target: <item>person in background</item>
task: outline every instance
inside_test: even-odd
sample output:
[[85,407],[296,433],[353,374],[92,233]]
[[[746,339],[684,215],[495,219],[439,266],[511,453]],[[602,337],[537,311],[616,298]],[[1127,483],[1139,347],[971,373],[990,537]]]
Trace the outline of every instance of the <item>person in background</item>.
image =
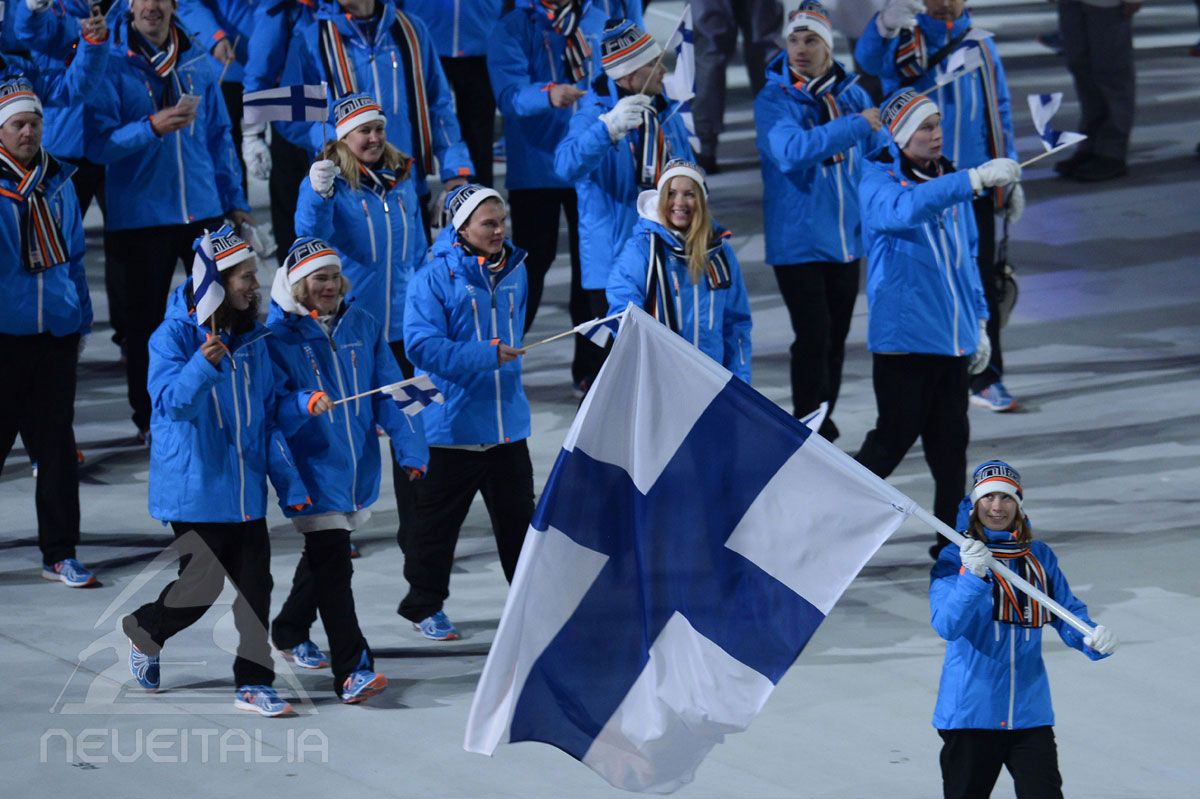
[[80,535],[79,477],[73,428],[77,361],[94,322],[83,262],[85,243],[80,210],[67,168],[42,148],[43,108],[27,78],[5,78],[0,84],[0,276],[6,309],[0,316],[0,362],[4,363],[5,391],[0,392],[0,471],[19,432],[28,452],[36,453],[38,464],[35,493],[38,544],[43,560],[42,576],[76,588],[97,585],[96,577],[76,558]]
[[[306,421],[287,441],[312,503],[298,511],[284,504],[282,509],[297,532],[304,534],[304,550],[295,571],[290,594],[270,627],[274,646],[291,654],[296,664],[307,669],[333,664],[333,689],[343,703],[354,704],[381,692],[387,685],[386,677],[374,671],[373,656],[358,623],[351,583],[350,533],[368,520],[380,486],[380,450],[376,433],[377,424],[391,435],[393,458],[411,480],[423,476],[429,458],[420,417],[407,416],[387,394],[379,393],[341,403],[322,418]],[[272,283],[268,349],[274,364],[286,377],[287,390],[325,391],[332,401],[341,399],[402,380],[379,321],[346,299],[350,281],[342,275],[340,259],[330,246],[319,239],[301,238],[294,243]],[[309,636],[319,611],[333,657],[327,659]]]
[[860,260],[863,254],[857,187],[865,156],[887,143],[880,134],[879,111],[832,54],[833,32],[824,8],[818,3],[805,1],[789,17],[784,30],[787,49],[767,67],[768,82],[755,100],[755,122],[762,170],[766,255],[788,310],[795,338],[789,351],[793,414],[802,420],[825,403],[827,410],[818,432],[832,442],[840,433],[832,418],[840,388],[846,341],[859,287]]
[[[930,573],[931,624],[946,646],[933,722],[943,742],[940,758],[944,794],[947,799],[973,799],[990,796],[1002,766],[1010,772],[1017,796],[1033,799],[1062,799],[1062,778],[1059,772],[1048,677],[1042,655],[1042,631],[1049,623],[1065,644],[1094,661],[1109,657],[1119,645],[1114,633],[1089,619],[1086,605],[1073,594],[1051,547],[1035,539],[1024,506],[1020,473],[1003,461],[989,459],[974,470],[972,491],[961,502],[958,529],[968,540],[961,548],[956,544],[946,545]],[[1086,636],[1058,618],[991,568],[999,561],[1095,629]]]
[[731,235],[711,219],[704,173],[692,162],[677,160],[667,164],[656,188],[642,192],[638,199],[639,220],[610,273],[607,289],[610,315],[622,312],[630,302],[644,309],[746,383],[751,381],[751,315],[746,287],[737,258],[730,243]]
[[444,613],[457,538],[475,495],[481,492],[489,514],[505,579],[511,582],[534,508],[532,467],[527,441],[531,431],[529,404],[522,385],[520,360],[527,295],[525,253],[505,238],[506,216],[502,199],[497,191],[471,183],[447,196],[445,211],[450,220],[431,248],[430,261],[413,276],[404,321],[406,348],[415,367],[428,375],[445,398],[444,403],[431,405],[422,412],[430,452],[428,476],[414,483],[416,502],[405,554],[404,575],[410,587],[397,611],[427,638],[440,641],[460,638],[460,633]]

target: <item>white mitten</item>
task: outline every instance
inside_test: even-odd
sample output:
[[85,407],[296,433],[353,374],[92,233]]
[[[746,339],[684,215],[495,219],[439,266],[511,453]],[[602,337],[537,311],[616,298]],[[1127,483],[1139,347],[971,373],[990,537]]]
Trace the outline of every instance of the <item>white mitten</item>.
[[1085,636],[1083,641],[1086,646],[1103,655],[1108,655],[1115,651],[1119,643],[1115,634],[1103,625],[1097,625],[1094,629],[1091,634]]
[[990,567],[990,554],[986,545],[978,539],[971,539],[960,547],[960,556],[962,565],[973,574],[981,579],[985,577]]
[[317,161],[310,167],[309,176],[312,187],[322,198],[329,199],[333,194],[333,188],[338,169],[335,163],[331,160],[326,159]]
[[985,370],[990,362],[992,354],[992,345],[989,337],[986,331],[986,322],[981,319],[980,323],[979,336],[975,353],[971,356],[968,367],[968,371],[970,375],[975,375],[979,374]]
[[977,192],[985,188],[1008,185],[1019,182],[1021,175],[1021,168],[1016,161],[1006,158],[999,158],[988,161],[969,171],[972,186]]
[[38,13],[48,8],[51,4],[51,0],[25,0],[26,5],[29,10],[34,13]]
[[641,125],[644,112],[651,109],[651,98],[645,95],[638,94],[625,97],[619,100],[611,111],[602,114],[599,118],[605,125],[613,142],[617,142],[632,130]]
[[265,139],[265,123],[253,123],[248,125],[244,125],[242,131],[242,154],[249,174],[259,180],[267,180],[270,174],[272,163],[269,147]]
[[1010,224],[1015,224],[1022,216],[1026,206],[1026,202],[1023,188],[1021,183],[1015,183],[1009,190],[1007,204],[1005,210],[1006,221]]
[[903,29],[915,27],[917,14],[924,10],[924,3],[920,0],[889,0],[876,17],[877,30],[885,38],[894,38]]

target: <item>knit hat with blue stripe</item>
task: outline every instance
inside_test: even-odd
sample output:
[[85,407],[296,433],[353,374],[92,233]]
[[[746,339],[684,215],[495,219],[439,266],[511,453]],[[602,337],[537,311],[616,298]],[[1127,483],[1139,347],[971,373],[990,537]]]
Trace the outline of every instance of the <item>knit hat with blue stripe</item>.
[[785,37],[793,32],[800,31],[809,31],[817,34],[823,41],[832,53],[833,49],[833,31],[827,10],[822,4],[813,0],[804,0],[796,10],[790,13],[786,24],[784,33]]
[[977,467],[973,475],[973,487],[969,496],[973,505],[988,494],[997,493],[1007,494],[1015,498],[1019,507],[1023,507],[1023,493],[1020,474],[1006,462],[998,460],[988,460]]
[[29,112],[42,116],[42,105],[29,80],[23,77],[18,77],[0,82],[0,126],[17,113]]
[[456,230],[460,230],[462,226],[466,224],[471,215],[480,204],[489,199],[496,199],[503,202],[501,195],[493,189],[477,184],[468,183],[458,187],[446,197],[445,206],[445,211],[450,220],[451,226]]
[[337,138],[341,140],[352,131],[364,124],[374,121],[382,121],[386,124],[386,118],[380,105],[371,95],[363,93],[356,93],[345,96],[335,104],[332,111],[333,123],[336,129]]
[[644,65],[653,61],[661,54],[661,48],[652,37],[633,22],[625,19],[611,19],[607,21],[601,44],[601,61],[603,69],[609,78],[616,80],[631,74]]
[[882,107],[880,116],[882,125],[886,127],[898,146],[903,149],[925,119],[940,112],[938,106],[926,96],[917,93],[910,89],[905,89],[891,96]]
[[341,260],[331,246],[321,239],[310,237],[300,237],[295,240],[284,261],[282,267],[286,272],[288,284],[294,285],[310,274],[324,267],[333,266],[341,269]]

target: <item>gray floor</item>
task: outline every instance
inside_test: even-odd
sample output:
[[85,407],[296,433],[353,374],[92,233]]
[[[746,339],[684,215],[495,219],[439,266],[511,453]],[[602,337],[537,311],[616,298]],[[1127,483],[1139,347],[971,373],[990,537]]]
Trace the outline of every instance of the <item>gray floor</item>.
[[[1021,413],[999,416],[972,409],[971,462],[998,455],[1013,462],[1025,475],[1028,508],[1039,534],[1055,546],[1078,593],[1123,642],[1114,658],[1094,664],[1048,637],[1045,649],[1058,713],[1057,736],[1068,795],[1094,797],[1194,797],[1200,795],[1200,773],[1191,734],[1200,706],[1193,684],[1200,655],[1197,524],[1185,504],[1200,484],[1200,332],[1197,213],[1197,61],[1182,54],[1196,34],[1193,6],[1178,2],[1155,5],[1138,18],[1139,111],[1130,178],[1089,188],[1056,180],[1045,161],[1026,175],[1029,210],[1014,234],[1022,297],[1004,339],[1010,388],[1022,401]],[[132,442],[121,369],[102,323],[81,363],[77,434],[83,450],[84,559],[101,574],[103,588],[77,592],[39,579],[29,464],[14,452],[0,482],[0,653],[9,692],[1,703],[0,764],[6,795],[188,796],[607,797],[622,795],[559,751],[536,743],[504,747],[491,759],[461,750],[466,709],[496,627],[505,589],[481,506],[474,509],[458,549],[448,611],[468,636],[461,642],[437,645],[420,641],[393,612],[404,586],[389,484],[361,541],[355,588],[363,625],[392,687],[370,705],[350,709],[332,701],[326,672],[296,674],[280,660],[278,686],[298,703],[299,716],[273,722],[232,710],[229,671],[234,637],[228,592],[201,622],[172,640],[164,658],[164,692],[152,697],[130,688],[116,618],[160,589],[172,571],[155,558],[169,534],[146,515],[147,453]],[[855,581],[749,731],[716,748],[683,795],[698,797],[928,797],[938,795],[937,736],[929,724],[943,647],[927,624],[928,533],[914,525],[897,532]],[[722,221],[733,229],[751,290],[755,319],[754,384],[775,401],[787,400],[787,320],[762,254],[760,198],[748,94],[737,71],[723,173],[713,179],[713,202]],[[1021,154],[1038,152],[1023,100],[1030,91],[1067,91],[1059,126],[1069,127],[1077,112],[1062,62],[1030,45],[1029,36],[1054,26],[1046,5],[981,2],[976,24],[996,30],[1011,78]],[[540,488],[575,408],[567,386],[568,345],[531,352],[525,370],[534,412],[533,455]],[[838,418],[844,448],[855,449],[875,417],[864,336],[866,301],[859,299]],[[299,537],[273,512],[275,603],[281,602],[298,554]],[[564,269],[557,266],[534,335],[566,328]],[[918,448],[891,479],[919,502],[930,503],[933,489]],[[98,238],[89,253],[89,275],[101,322],[105,318]],[[995,795],[1012,795],[1004,776]]]

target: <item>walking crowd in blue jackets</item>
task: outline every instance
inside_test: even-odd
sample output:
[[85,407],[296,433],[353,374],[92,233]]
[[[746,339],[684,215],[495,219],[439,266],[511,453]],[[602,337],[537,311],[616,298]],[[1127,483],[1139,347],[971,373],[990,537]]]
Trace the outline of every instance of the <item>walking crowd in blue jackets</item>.
[[[98,581],[75,556],[79,537],[78,464],[72,431],[75,366],[94,324],[83,264],[82,216],[94,198],[104,213],[105,286],[114,341],[123,349],[133,423],[150,450],[149,512],[174,530],[180,578],[124,620],[136,682],[157,690],[163,645],[205,613],[229,576],[239,588],[236,704],[272,717],[290,709],[273,689],[270,642],[305,668],[331,667],[340,700],[355,704],[385,689],[353,607],[350,533],[366,523],[383,479],[379,436],[388,438],[408,592],[397,611],[428,639],[453,641],[461,634],[444,612],[456,539],[476,493],[486,500],[505,577],[511,580],[534,505],[529,403],[522,387],[521,360],[565,214],[571,265],[570,313],[575,325],[637,304],[748,384],[752,379],[752,317],[735,237],[714,218],[720,201],[695,155],[682,104],[664,91],[661,47],[643,28],[639,4],[585,0],[461,0],[8,0],[0,78],[0,205],[1,284],[9,300],[0,324],[0,346],[24,388],[4,395],[0,444],[6,456],[18,431],[39,467],[37,499],[44,577],[82,588]],[[936,484],[935,515],[954,525],[966,487],[967,403],[1005,412],[1017,405],[1003,385],[994,267],[997,215],[1014,224],[1025,207],[1003,67],[990,36],[974,27],[962,1],[889,0],[857,41],[856,64],[882,80],[888,98],[881,105],[833,55],[833,30],[822,5],[806,0],[789,15],[753,106],[762,174],[765,251],[792,323],[791,410],[798,419],[820,412],[819,432],[832,441],[845,347],[864,259],[878,421],[854,457],[886,477],[920,437]],[[305,546],[284,609],[271,621],[267,479]],[[325,121],[243,121],[243,93],[300,84],[325,86],[330,114]],[[935,544],[935,627],[961,651],[967,615],[948,616],[936,603],[962,593],[944,539]],[[577,335],[570,382],[586,394],[606,352]],[[224,298],[212,312],[203,300],[209,281],[171,288],[179,262],[189,271],[194,259],[210,263]],[[259,319],[257,267],[273,253],[272,238],[281,244],[265,325]],[[247,202],[247,174],[269,183],[272,237]],[[493,134],[497,109],[503,118],[505,195],[493,188]],[[420,412],[398,394],[406,384],[434,386],[438,400]],[[953,715],[939,702],[938,728],[987,725],[977,714]],[[977,67],[946,77],[947,59],[963,50]],[[328,656],[309,637],[319,614],[329,639]],[[1060,577],[1050,553],[1037,551],[1054,584]],[[1003,543],[1003,532],[976,536],[986,546]]]

